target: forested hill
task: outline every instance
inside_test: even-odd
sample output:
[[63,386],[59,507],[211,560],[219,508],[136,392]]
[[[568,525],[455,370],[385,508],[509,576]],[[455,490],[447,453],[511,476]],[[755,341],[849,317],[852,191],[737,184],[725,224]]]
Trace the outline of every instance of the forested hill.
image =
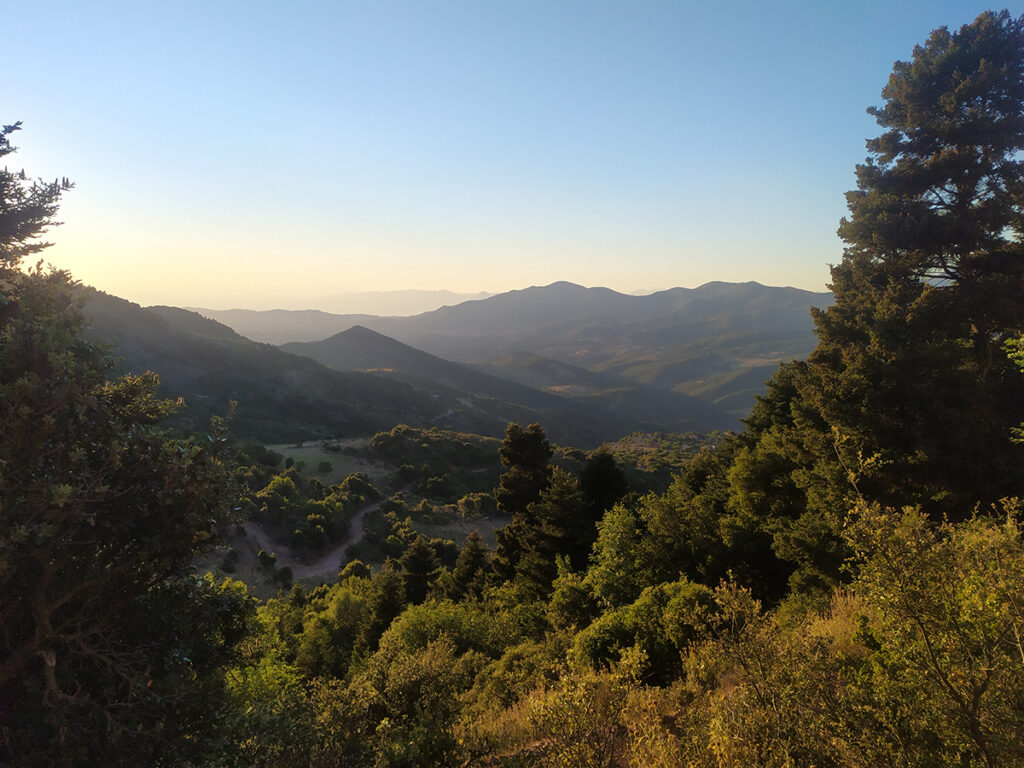
[[557,424],[559,417],[553,414],[573,414],[576,419],[588,420],[599,432],[617,437],[634,430],[685,431],[737,430],[742,426],[736,418],[713,405],[681,393],[640,385],[609,375],[589,377],[592,387],[576,392],[563,392],[561,388],[518,383],[496,365],[494,375],[426,353],[366,328],[357,326],[320,342],[292,343],[281,346],[285,351],[308,356],[334,369],[369,371],[401,380],[428,391],[448,389],[536,409]]
[[211,415],[226,415],[231,401],[238,403],[232,420],[233,430],[243,436],[268,441],[369,432],[390,427],[399,422],[426,424],[444,410],[444,404],[411,386],[358,373],[332,371],[307,358],[290,355],[273,346],[249,341],[219,323],[180,309],[160,307],[148,309],[93,289],[84,289],[86,318],[91,322],[90,335],[113,344],[119,370],[138,374],[150,370],[158,372],[164,396],[183,398],[187,406],[180,416],[186,425],[202,426]]
[[297,342],[280,345],[282,350],[314,359],[327,366],[339,370],[372,370],[402,374],[463,391],[522,403],[532,407],[545,408],[557,407],[561,404],[558,397],[477,371],[466,366],[451,362],[422,351],[361,326],[356,326],[321,341],[301,343]]

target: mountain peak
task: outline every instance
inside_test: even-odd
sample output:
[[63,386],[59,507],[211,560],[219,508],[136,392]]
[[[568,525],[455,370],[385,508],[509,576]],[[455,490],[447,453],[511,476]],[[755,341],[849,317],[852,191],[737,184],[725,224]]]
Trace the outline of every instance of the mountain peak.
[[544,286],[533,286],[526,290],[541,289],[558,289],[581,290],[589,290],[582,285],[567,281],[557,281]]
[[352,336],[383,337],[383,335],[363,325],[355,324],[349,328],[335,335],[338,336],[344,336],[342,335]]

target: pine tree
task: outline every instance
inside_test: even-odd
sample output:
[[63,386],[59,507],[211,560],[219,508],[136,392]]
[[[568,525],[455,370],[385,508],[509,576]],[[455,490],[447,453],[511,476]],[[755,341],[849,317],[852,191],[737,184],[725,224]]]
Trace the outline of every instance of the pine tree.
[[878,472],[866,467],[860,493],[892,504],[919,503],[935,512],[962,510],[1023,490],[1020,468],[1024,455],[1007,441],[1009,427],[1024,415],[1024,401],[1002,344],[1024,327],[1024,163],[1017,154],[1024,149],[1024,20],[988,11],[958,31],[936,30],[909,62],[897,62],[883,94],[884,106],[870,109],[885,133],[867,142],[871,157],[857,168],[858,189],[847,194],[850,215],[838,230],[847,246],[842,262],[831,270],[836,306],[814,313],[819,345],[810,358],[810,376],[801,393],[812,413],[829,431],[833,450],[854,474],[862,469],[849,463],[874,457]]
[[460,551],[452,574],[451,597],[455,600],[461,600],[468,596],[479,597],[483,584],[483,576],[486,570],[488,558],[488,552],[483,540],[478,531],[474,530],[469,534],[465,543]]
[[603,514],[608,510],[628,492],[629,488],[625,475],[617,465],[614,457],[606,448],[602,447],[590,455],[580,474],[580,487],[589,500],[589,514],[592,524],[596,524]]
[[845,509],[852,498],[861,497],[891,506],[918,504],[934,514],[961,515],[975,505],[1024,492],[1024,452],[1009,441],[1009,429],[1024,418],[1024,393],[1015,380],[1003,343],[1024,328],[1024,163],[1018,155],[1024,148],[1024,20],[988,11],[958,31],[936,30],[909,62],[897,62],[878,108],[869,109],[885,132],[868,142],[870,157],[857,168],[858,189],[847,194],[850,216],[842,221],[838,232],[847,245],[842,261],[831,269],[835,306],[813,313],[819,344],[805,365],[787,367],[772,404],[760,407],[751,426],[755,452],[771,451],[776,464],[787,466],[808,507],[820,513]]
[[[6,168],[0,169],[0,280],[4,279],[4,272],[16,269],[25,257],[44,250],[50,244],[39,241],[39,237],[49,228],[58,224],[53,218],[57,212],[61,192],[73,188],[72,184],[65,179],[61,182],[46,183],[40,180],[29,182],[24,170],[14,173]],[[10,135],[21,129],[21,122],[0,127],[0,159],[17,150],[10,143]]]
[[[217,724],[225,694],[223,669],[246,630],[249,601],[243,588],[194,577],[193,562],[214,545],[218,531],[228,523],[232,492],[219,429],[201,442],[169,439],[158,423],[176,409],[174,403],[156,398],[157,378],[153,372],[106,381],[111,365],[102,348],[84,339],[77,284],[63,271],[18,270],[22,258],[46,246],[37,239],[52,223],[60,190],[55,185],[32,183],[3,170],[0,180],[0,617],[0,764],[15,766],[194,764]],[[18,124],[0,130],[0,156],[12,151],[7,138]]]
[[440,564],[433,548],[424,536],[420,535],[414,539],[400,559],[407,598],[411,604],[418,604],[424,601],[431,585],[440,573]]
[[540,424],[532,424],[524,429],[519,424],[509,423],[505,437],[499,449],[499,457],[506,470],[501,477],[494,495],[500,512],[511,517],[525,513],[529,504],[537,500],[549,483],[551,471],[549,464],[553,451]]
[[554,453],[540,424],[533,424],[524,429],[518,424],[510,422],[499,450],[499,456],[505,470],[494,493],[499,512],[511,518],[510,523],[496,532],[497,545],[491,566],[498,580],[510,580],[514,575],[516,566],[526,547],[528,539],[536,525],[530,514],[530,505],[540,499],[542,493],[549,485],[552,471],[549,462]]

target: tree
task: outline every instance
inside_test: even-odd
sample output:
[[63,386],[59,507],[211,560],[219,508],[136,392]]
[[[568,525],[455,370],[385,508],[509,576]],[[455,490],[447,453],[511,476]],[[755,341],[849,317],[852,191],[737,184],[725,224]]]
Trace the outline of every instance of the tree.
[[580,474],[580,487],[589,499],[590,521],[594,525],[601,517],[606,512],[628,492],[629,488],[625,475],[617,465],[614,457],[606,448],[602,447],[590,455]]
[[460,600],[468,596],[479,597],[483,586],[483,579],[488,563],[488,550],[479,532],[474,529],[468,536],[465,543],[460,551],[452,573],[451,592],[449,596],[454,600]]
[[[189,761],[202,748],[219,711],[223,687],[219,672],[245,631],[249,603],[243,589],[195,578],[190,563],[215,542],[218,531],[227,523],[232,492],[219,426],[201,441],[168,439],[156,426],[177,407],[156,397],[157,376],[149,373],[105,381],[110,365],[102,349],[82,338],[83,319],[76,303],[77,286],[66,273],[39,268],[20,273],[20,259],[46,245],[35,240],[50,225],[63,184],[30,183],[5,170],[0,173],[0,394],[0,668],[0,762],[11,765],[143,764],[159,758],[167,764]],[[0,130],[0,156],[12,151],[7,138],[18,124]]]
[[1006,441],[1007,427],[1024,417],[1024,397],[1011,376],[1004,341],[1024,328],[1024,163],[1018,154],[1024,149],[1024,21],[1003,13],[986,12],[956,32],[938,28],[908,62],[897,62],[883,94],[884,106],[870,109],[885,132],[868,142],[870,158],[857,168],[858,189],[847,194],[850,217],[842,221],[838,232],[847,245],[842,262],[831,269],[835,306],[814,313],[819,342],[801,386],[801,418],[820,427],[817,448],[846,464],[876,456],[875,466],[862,473],[858,493],[891,504],[920,503],[935,513],[964,509],[1024,490],[1019,470],[1024,453]]
[[381,636],[396,618],[407,606],[406,591],[402,575],[396,571],[390,560],[371,578],[367,593],[367,619],[361,624],[354,648],[354,656],[367,657],[375,651]]
[[831,269],[835,306],[813,312],[819,344],[806,362],[783,365],[756,408],[730,474],[730,510],[770,535],[776,556],[796,565],[789,586],[825,595],[838,578],[846,547],[840,534],[841,515],[860,499],[896,508],[916,504],[934,517],[963,515],[974,506],[1024,492],[1024,447],[1009,440],[1010,428],[1024,420],[1024,390],[1016,383],[1004,342],[1024,330],[1024,165],[1018,153],[1024,149],[1024,20],[988,11],[958,31],[936,30],[908,62],[898,62],[883,93],[883,106],[870,109],[884,132],[868,142],[869,159],[857,168],[858,188],[846,195],[850,212],[838,229],[847,246],[842,261]]
[[[11,277],[9,272],[16,269],[25,257],[45,249],[49,244],[37,240],[47,229],[58,224],[53,218],[57,211],[61,193],[73,187],[66,179],[49,183],[38,180],[28,182],[23,170],[17,174],[4,167],[0,172],[0,280]],[[17,150],[10,143],[9,135],[21,129],[21,122],[0,127],[0,159]]]
[[[1008,341],[1006,347],[1011,359],[1020,370],[1024,373],[1024,334],[1015,339]],[[1024,443],[1024,422],[1011,428],[1011,439],[1018,443]]]
[[494,495],[500,512],[511,517],[525,513],[529,504],[539,499],[541,493],[549,483],[551,471],[549,464],[553,451],[540,424],[533,424],[524,429],[516,423],[509,423],[499,450],[500,461],[507,470],[501,477]]
[[585,567],[591,547],[596,536],[596,523],[589,518],[588,501],[574,475],[556,467],[552,472],[550,482],[537,501],[530,504],[527,515],[533,526],[521,528],[520,542],[525,552],[517,566],[517,579],[530,585],[537,594],[546,596],[557,574],[555,562],[557,556],[565,556],[571,567],[578,570]]
[[415,605],[421,603],[425,600],[430,587],[440,574],[440,564],[434,549],[424,536],[418,535],[411,543],[401,557],[402,577],[404,581],[406,594],[410,603]]
[[872,654],[860,686],[850,689],[854,711],[871,712],[879,723],[896,711],[903,715],[901,725],[913,738],[901,734],[905,745],[931,757],[930,764],[1018,765],[1024,757],[1024,607],[1018,598],[1024,586],[1024,543],[1018,521],[1020,509],[1010,506],[1002,519],[980,515],[958,525],[932,523],[912,509],[899,515],[867,507],[846,533],[857,556],[858,572],[852,587],[865,601],[871,620],[862,622],[861,638]]
[[492,566],[497,577],[502,580],[511,579],[524,550],[524,544],[535,524],[530,515],[529,508],[532,503],[538,501],[550,482],[551,474],[550,461],[553,451],[540,424],[533,424],[525,429],[515,423],[509,423],[499,450],[500,463],[506,468],[494,493],[499,512],[510,517],[512,522],[496,532],[497,543]]

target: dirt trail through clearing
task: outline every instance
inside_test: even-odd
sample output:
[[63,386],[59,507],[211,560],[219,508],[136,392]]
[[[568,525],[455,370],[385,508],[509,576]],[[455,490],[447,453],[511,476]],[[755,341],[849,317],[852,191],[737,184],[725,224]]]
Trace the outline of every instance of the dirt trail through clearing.
[[243,524],[247,534],[257,540],[258,546],[268,551],[277,553],[277,567],[287,565],[291,567],[293,578],[300,579],[329,576],[332,581],[340,569],[341,560],[348,546],[360,540],[364,534],[363,519],[368,512],[378,509],[387,499],[386,497],[359,510],[351,519],[349,533],[342,541],[310,563],[299,562],[287,545],[274,541],[259,523],[248,521]]

